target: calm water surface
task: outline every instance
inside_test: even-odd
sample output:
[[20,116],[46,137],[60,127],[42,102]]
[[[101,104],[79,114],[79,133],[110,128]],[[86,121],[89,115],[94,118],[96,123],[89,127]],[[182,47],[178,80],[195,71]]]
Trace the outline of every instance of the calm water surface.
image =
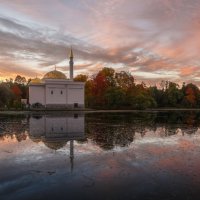
[[69,199],[178,199],[200,199],[200,113],[188,111],[186,112],[176,112],[109,113],[82,113],[60,114],[32,115],[0,115],[0,200],[6,200]]

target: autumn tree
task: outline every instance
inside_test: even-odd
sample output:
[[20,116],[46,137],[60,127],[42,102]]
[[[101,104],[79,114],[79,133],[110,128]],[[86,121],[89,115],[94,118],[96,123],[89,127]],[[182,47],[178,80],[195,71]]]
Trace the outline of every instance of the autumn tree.
[[182,102],[184,106],[191,107],[199,107],[200,103],[200,92],[199,88],[195,85],[191,83],[189,84],[187,84],[184,88],[183,90],[184,94],[183,102]]
[[77,75],[74,79],[74,81],[86,82],[88,80],[88,76],[86,75],[81,74]]
[[135,86],[134,79],[134,77],[128,72],[122,71],[120,72],[115,74],[116,84],[117,86],[126,91],[130,90],[129,89],[134,87]]
[[92,93],[95,98],[94,99],[96,105],[101,106],[105,105],[106,101],[105,94],[107,89],[113,87],[115,87],[116,84],[114,74],[115,76],[115,72],[114,69],[110,68],[104,68],[98,72],[96,76],[92,79]]
[[12,88],[11,89],[11,90],[17,99],[20,99],[22,94],[22,92],[18,85],[16,84],[14,84]]

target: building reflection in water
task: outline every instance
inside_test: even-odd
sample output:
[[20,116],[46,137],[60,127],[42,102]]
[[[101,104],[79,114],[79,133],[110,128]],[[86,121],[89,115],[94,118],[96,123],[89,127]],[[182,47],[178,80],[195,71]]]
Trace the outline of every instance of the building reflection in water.
[[29,136],[32,141],[37,142],[43,142],[48,148],[52,149],[57,150],[65,146],[68,141],[70,142],[70,156],[71,170],[73,170],[74,150],[74,140],[84,140],[85,138],[85,119],[84,114],[69,114],[71,115],[63,116],[48,115],[36,116],[32,116],[29,123],[30,129]]

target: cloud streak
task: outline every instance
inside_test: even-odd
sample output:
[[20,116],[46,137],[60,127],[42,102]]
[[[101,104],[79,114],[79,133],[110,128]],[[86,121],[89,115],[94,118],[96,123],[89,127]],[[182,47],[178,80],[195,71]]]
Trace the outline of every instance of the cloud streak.
[[41,75],[51,69],[56,63],[65,74],[67,68],[63,64],[63,60],[68,66],[67,53],[71,45],[73,46],[77,73],[81,72],[89,74],[94,73],[104,66],[113,67],[119,70],[130,70],[137,79],[153,83],[161,79],[166,79],[179,82],[186,81],[199,82],[200,66],[200,59],[199,55],[200,43],[199,37],[200,31],[200,0],[187,1],[185,0],[150,0],[146,1],[136,0],[112,0],[102,1],[86,0],[68,1],[64,0],[36,1],[15,0],[11,1],[2,0],[0,3],[0,11],[2,11],[0,17],[0,59],[1,69],[0,73],[1,77],[14,76],[19,73],[31,78],[37,74]]

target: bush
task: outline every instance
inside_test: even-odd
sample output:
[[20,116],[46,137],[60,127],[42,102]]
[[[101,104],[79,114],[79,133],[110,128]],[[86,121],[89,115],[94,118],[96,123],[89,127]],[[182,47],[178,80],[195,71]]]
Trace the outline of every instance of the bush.
[[33,104],[32,103],[31,108],[44,108],[44,106],[40,103],[38,102]]

